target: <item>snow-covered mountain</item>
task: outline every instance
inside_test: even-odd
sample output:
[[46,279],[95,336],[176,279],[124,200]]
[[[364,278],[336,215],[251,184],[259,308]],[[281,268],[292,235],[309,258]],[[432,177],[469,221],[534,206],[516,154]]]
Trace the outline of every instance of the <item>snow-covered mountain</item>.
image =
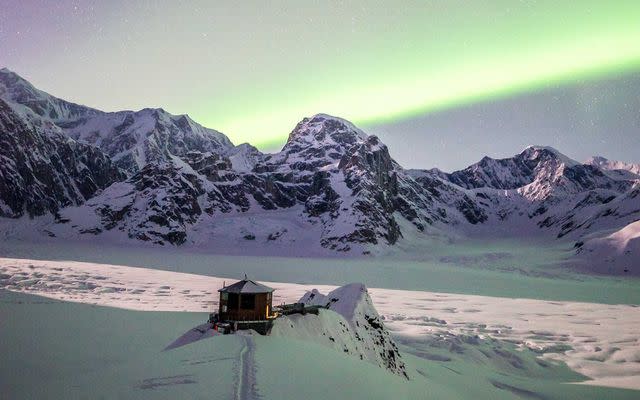
[[0,217],[19,217],[26,214],[30,216],[55,213],[63,207],[80,205],[106,187],[124,178],[124,174],[114,165],[109,157],[96,147],[73,140],[47,123],[40,127],[29,124],[4,101],[0,100]]
[[607,173],[612,175],[617,178],[637,179],[640,178],[640,163],[625,163],[625,162],[609,160],[601,156],[593,156],[585,162],[585,163],[599,168]]
[[593,238],[604,237],[640,219],[640,166],[596,157],[582,164],[549,147],[531,146],[510,158],[496,159],[487,157],[463,170],[448,173],[437,170],[405,170],[393,159],[386,145],[343,119],[321,113],[301,121],[293,130],[281,151],[265,155],[247,143],[235,147],[224,134],[201,126],[186,116],[174,116],[159,108],[109,113],[70,103],[38,90],[16,74],[3,68],[0,72],[0,156],[0,213],[5,217],[52,215],[56,218],[38,218],[39,231],[51,236],[71,237],[91,234],[163,244],[194,244],[224,248],[253,248],[270,253],[341,252],[352,254],[378,253],[404,240],[422,240],[434,231],[445,234],[490,237],[498,231],[516,235],[523,232],[564,240],[569,248]]
[[630,176],[613,175],[593,164],[582,164],[570,159],[553,148],[538,146],[529,146],[514,157],[496,160],[486,157],[479,162],[463,170],[450,173],[424,171],[470,191],[480,209],[488,216],[487,220],[498,220],[505,221],[524,214],[539,227],[550,231],[558,237],[572,234],[576,237],[594,229],[605,229],[623,226],[640,218],[640,200],[637,196],[640,180]]
[[60,132],[77,141],[98,147],[111,158],[116,165],[130,173],[134,173],[150,162],[166,161],[172,155],[182,156],[191,150],[217,152],[233,151],[234,146],[226,136],[214,130],[202,127],[185,115],[174,116],[160,108],[156,109],[145,108],[139,111],[102,112],[98,110],[64,101],[37,89],[15,73],[4,68],[0,70],[0,97],[10,105],[16,113],[20,114],[28,125],[46,129],[53,126],[56,131]]

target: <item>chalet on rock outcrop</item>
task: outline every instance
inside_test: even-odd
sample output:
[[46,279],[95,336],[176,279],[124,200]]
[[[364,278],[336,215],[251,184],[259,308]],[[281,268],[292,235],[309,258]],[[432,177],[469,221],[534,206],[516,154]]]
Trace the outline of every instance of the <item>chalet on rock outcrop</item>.
[[308,306],[302,303],[282,304],[273,308],[273,295],[274,289],[249,279],[245,275],[244,279],[229,286],[225,286],[217,291],[220,293],[218,313],[210,314],[209,321],[215,330],[222,333],[230,333],[240,330],[253,330],[265,336],[270,332],[274,320],[280,316],[286,315],[311,313],[317,315],[319,309],[324,307],[314,305]]
[[217,290],[220,294],[219,305],[219,319],[225,321],[265,321],[274,318],[272,302],[272,294],[274,289],[246,278],[226,287]]

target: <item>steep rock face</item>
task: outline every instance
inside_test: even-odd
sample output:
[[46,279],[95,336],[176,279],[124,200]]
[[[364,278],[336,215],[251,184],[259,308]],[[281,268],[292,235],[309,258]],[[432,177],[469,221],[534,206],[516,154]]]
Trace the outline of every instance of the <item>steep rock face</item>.
[[[396,218],[403,218],[411,222],[419,232],[436,221],[449,223],[457,220],[457,216],[449,217],[440,206],[440,202],[424,191],[420,183],[391,158],[387,147],[376,136],[369,136],[366,140],[352,147],[341,159],[337,168],[342,173],[344,185],[351,191],[351,203],[337,208],[339,217],[343,214],[355,216],[358,220],[355,225],[357,229],[347,236],[342,236],[339,240],[350,242],[358,241],[376,244],[381,237],[387,244],[393,244],[403,236]],[[337,180],[335,187],[340,187]]]
[[270,334],[278,336],[284,336],[313,341],[335,349],[384,368],[398,375],[408,378],[405,365],[397,346],[376,310],[365,286],[359,283],[354,283],[337,288],[325,296],[316,290],[307,293],[298,301],[305,304],[326,306],[328,310],[321,309],[319,315],[294,315],[277,319]]
[[377,137],[371,135],[362,143],[355,146],[341,158],[337,168],[342,171],[345,185],[351,190],[354,200],[350,207],[350,213],[358,213],[359,220],[356,224],[357,229],[350,234],[339,239],[352,242],[357,241],[376,243],[378,237],[383,237],[389,245],[395,243],[401,235],[399,227],[393,215],[395,208],[394,200],[398,194],[397,164],[392,160],[385,145],[381,143]]
[[[180,158],[174,156],[169,162],[150,163],[124,182],[113,185],[82,207],[82,220],[91,223],[98,217],[94,225],[82,224],[79,228],[82,232],[99,233],[112,230],[123,231],[130,238],[161,244],[184,244],[193,228],[206,216],[210,222],[220,215],[242,213],[253,209],[272,210],[295,205],[296,201],[290,189],[281,183],[272,181],[271,177],[234,171],[229,159],[216,153],[189,152]],[[66,210],[62,213],[66,219],[78,214],[73,210]]]
[[264,164],[256,167],[255,172],[270,173],[275,181],[289,184],[297,201],[304,203],[306,214],[311,220],[322,224],[323,232],[320,240],[321,246],[340,251],[350,251],[353,244],[377,244],[381,240],[389,245],[395,243],[401,234],[393,215],[395,211],[394,199],[398,194],[396,172],[399,167],[391,158],[386,147],[375,137],[369,137],[347,121],[324,114],[319,114],[313,117],[303,119],[292,132],[282,151],[266,158]]
[[285,171],[293,170],[304,171],[311,173],[322,168],[326,169],[329,165],[337,163],[351,146],[363,141],[368,137],[365,133],[346,120],[324,114],[318,114],[310,118],[305,118],[294,128],[282,150],[274,155],[266,159],[265,169]]
[[[428,203],[428,209],[432,210],[431,220],[452,224],[457,224],[464,221],[474,225],[487,221],[488,217],[485,209],[491,207],[486,203],[481,200],[487,200],[485,195],[480,192],[474,194],[473,191],[464,189],[443,179],[439,171],[427,170],[408,170],[407,174],[421,187],[415,191],[422,192]],[[479,198],[478,202],[474,199]]]
[[535,181],[518,189],[521,194],[532,201],[561,201],[568,197],[577,193],[598,189],[605,190],[612,190],[618,192],[623,192],[631,186],[631,181],[619,181],[611,178],[599,169],[589,165],[581,165],[569,166],[563,165],[554,171],[547,171],[543,174],[537,175]]
[[55,213],[62,207],[78,205],[113,183],[125,177],[114,165],[108,156],[95,147],[74,141],[52,128],[48,131],[30,126],[4,101],[0,100],[0,181],[0,199],[2,203],[0,210],[0,216],[9,217],[19,217],[25,214],[35,216],[47,213]]
[[417,229],[423,230],[425,226],[433,221],[429,216],[427,200],[420,194],[420,187],[390,156],[387,147],[374,136],[368,136],[347,121],[324,114],[319,114],[313,117],[303,119],[292,132],[282,151],[266,158],[264,164],[256,167],[255,172],[272,172],[276,179],[289,183],[298,201],[303,202],[310,221],[322,223],[323,231],[320,241],[322,246],[339,251],[349,251],[356,245],[394,244],[402,235],[395,216],[396,212],[413,222]]
[[145,241],[154,241],[159,244],[166,242],[173,244],[182,244],[186,239],[187,225],[195,223],[202,211],[197,198],[205,193],[199,179],[196,175],[185,172],[168,163],[148,164],[141,170],[124,183],[114,186],[100,196],[90,201],[88,206],[95,206],[96,213],[102,217],[102,222],[106,229],[118,228],[122,230],[126,230],[129,237]]

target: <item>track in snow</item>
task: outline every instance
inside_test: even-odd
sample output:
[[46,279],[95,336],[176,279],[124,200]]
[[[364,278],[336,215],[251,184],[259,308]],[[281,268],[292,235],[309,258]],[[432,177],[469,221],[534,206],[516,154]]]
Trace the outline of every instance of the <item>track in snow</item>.
[[235,395],[236,400],[248,400],[259,399],[260,397],[257,393],[256,378],[256,369],[254,357],[255,347],[255,343],[253,339],[250,335],[239,334],[238,336],[244,341],[243,345],[238,357],[238,370]]

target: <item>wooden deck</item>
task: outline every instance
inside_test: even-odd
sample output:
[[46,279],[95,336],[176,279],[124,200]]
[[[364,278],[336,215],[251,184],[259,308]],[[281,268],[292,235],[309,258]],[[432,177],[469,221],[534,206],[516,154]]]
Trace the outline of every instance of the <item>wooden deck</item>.
[[279,306],[274,307],[274,311],[281,315],[302,314],[306,314],[308,313],[317,315],[319,313],[319,309],[327,307],[315,305],[311,306],[300,303],[293,303],[291,304],[286,304]]
[[[217,323],[223,329],[225,333],[232,333],[236,330],[245,330],[252,329],[263,335],[268,335],[273,325],[273,321],[279,317],[287,315],[298,314],[311,314],[318,315],[320,309],[327,307],[322,306],[308,306],[302,303],[293,303],[274,307],[274,317],[269,319],[255,320],[247,320],[221,319],[219,313],[210,314],[209,322],[215,326]],[[228,313],[222,316],[228,317]]]

